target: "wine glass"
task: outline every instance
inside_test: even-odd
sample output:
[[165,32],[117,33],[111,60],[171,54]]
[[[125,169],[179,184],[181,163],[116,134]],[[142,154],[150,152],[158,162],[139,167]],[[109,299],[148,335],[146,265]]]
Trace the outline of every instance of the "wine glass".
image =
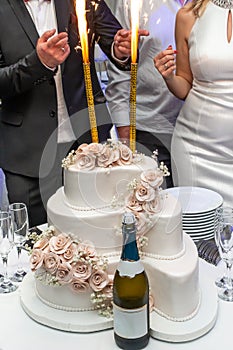
[[12,283],[8,277],[7,268],[8,260],[8,256],[13,247],[13,235],[11,229],[11,225],[9,213],[4,211],[0,211],[0,253],[3,263],[4,271],[4,275],[2,280],[1,278],[0,289],[0,293],[8,293],[12,292],[16,290],[18,286]]
[[28,236],[28,230],[29,226],[28,219],[28,214],[26,205],[23,203],[13,203],[9,205],[9,211],[11,216],[11,220],[14,239],[14,243],[17,249],[18,257],[18,263],[17,270],[11,278],[11,280],[18,282],[22,281],[27,272],[22,268],[21,263],[21,253],[23,245],[26,241]]
[[219,221],[217,225],[216,236],[216,240],[220,255],[222,259],[226,265],[226,273],[224,278],[223,276],[223,288],[219,290],[218,296],[222,299],[226,301],[233,301],[233,286],[231,274],[231,270],[233,262],[233,209],[229,207],[223,207],[220,213]]
[[[221,251],[219,245],[218,233],[221,215],[222,211],[222,207],[221,207],[216,210],[215,220],[214,229],[214,237],[216,245],[220,254],[221,254]],[[226,269],[225,267],[223,275],[219,277],[215,280],[215,285],[220,288],[224,288],[226,287],[226,283],[227,277]]]

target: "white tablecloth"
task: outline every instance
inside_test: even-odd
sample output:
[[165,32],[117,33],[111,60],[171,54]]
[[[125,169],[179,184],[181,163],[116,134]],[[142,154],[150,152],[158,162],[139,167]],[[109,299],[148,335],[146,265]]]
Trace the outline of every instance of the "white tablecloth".
[[[23,310],[19,301],[19,291],[5,295],[0,295],[0,350],[40,350],[44,349],[53,350],[75,349],[80,350],[110,350],[119,349],[115,344],[112,330],[103,331],[94,333],[85,334],[69,333],[53,329],[42,325],[32,320]],[[219,309],[217,321],[214,327],[210,332],[198,339],[184,343],[168,343],[151,338],[147,350],[202,350],[207,349],[216,350],[231,349],[233,343],[232,339],[233,309],[233,303],[219,301]],[[222,267],[215,267],[200,259],[200,273],[213,281],[213,293],[216,293],[216,288],[214,284],[215,277],[221,273]]]

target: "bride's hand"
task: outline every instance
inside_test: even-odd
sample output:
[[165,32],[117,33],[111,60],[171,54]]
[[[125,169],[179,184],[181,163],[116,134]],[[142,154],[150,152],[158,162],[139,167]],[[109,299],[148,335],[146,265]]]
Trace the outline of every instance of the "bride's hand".
[[171,45],[169,45],[168,48],[161,52],[156,56],[154,58],[154,65],[159,72],[163,77],[166,80],[168,80],[172,78],[174,74],[174,72],[176,68],[175,60],[175,56],[174,55],[178,52],[175,50],[173,50]]

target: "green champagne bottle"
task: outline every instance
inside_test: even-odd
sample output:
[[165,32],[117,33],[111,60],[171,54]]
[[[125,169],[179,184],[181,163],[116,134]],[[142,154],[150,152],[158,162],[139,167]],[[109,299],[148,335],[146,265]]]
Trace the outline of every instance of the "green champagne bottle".
[[116,343],[121,349],[131,350],[142,349],[148,344],[150,335],[149,334],[149,288],[148,279],[142,263],[139,256],[136,240],[136,223],[134,214],[130,212],[124,214],[122,223],[123,243],[121,258],[114,276],[113,289],[113,304],[114,326],[114,335]]

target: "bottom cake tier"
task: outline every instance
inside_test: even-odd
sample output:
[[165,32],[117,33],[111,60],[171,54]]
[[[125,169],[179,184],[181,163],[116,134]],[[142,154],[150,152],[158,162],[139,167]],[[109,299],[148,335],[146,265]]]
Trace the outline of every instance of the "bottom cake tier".
[[[200,302],[198,260],[198,256],[195,244],[188,235],[184,234],[184,249],[183,254],[176,258],[156,259],[152,257],[144,255],[141,258],[144,264],[149,279],[151,294],[153,302],[152,308],[162,316],[174,321],[184,321],[193,317],[198,310]],[[42,302],[52,308],[69,312],[86,311],[95,309],[91,296],[94,292],[90,289],[87,289],[83,292],[78,293],[71,290],[67,285],[57,286],[46,285],[39,280],[35,278],[35,292]],[[108,274],[113,276],[120,256],[114,252],[107,257],[108,263]]]

